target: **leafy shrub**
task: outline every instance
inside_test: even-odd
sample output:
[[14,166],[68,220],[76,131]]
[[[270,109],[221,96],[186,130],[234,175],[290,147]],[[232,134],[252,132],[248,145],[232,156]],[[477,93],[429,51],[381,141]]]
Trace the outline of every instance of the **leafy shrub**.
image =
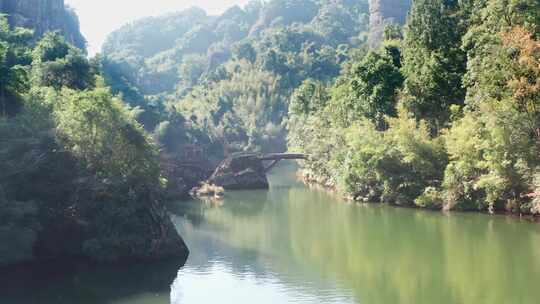
[[535,169],[538,164],[538,153],[537,146],[530,134],[530,128],[525,114],[515,110],[507,102],[495,103],[491,105],[483,104],[481,113],[471,112],[466,113],[464,118],[454,124],[452,128],[445,137],[451,162],[446,170],[444,185],[447,203],[445,209],[456,209],[504,210],[509,201],[523,201],[522,196],[529,191]]
[[356,198],[359,194],[369,194],[372,199],[374,193],[380,193],[380,201],[403,205],[413,205],[416,198],[420,196],[427,187],[438,187],[443,179],[442,173],[447,162],[444,146],[440,140],[431,138],[426,124],[417,122],[402,112],[398,118],[389,119],[390,128],[385,132],[378,131],[370,124],[365,122],[354,126],[349,132],[348,136],[349,148],[345,185],[347,192],[353,193]]
[[424,193],[415,200],[415,205],[422,208],[435,209],[440,209],[443,207],[444,199],[441,193],[437,188],[433,187],[427,187],[424,191]]

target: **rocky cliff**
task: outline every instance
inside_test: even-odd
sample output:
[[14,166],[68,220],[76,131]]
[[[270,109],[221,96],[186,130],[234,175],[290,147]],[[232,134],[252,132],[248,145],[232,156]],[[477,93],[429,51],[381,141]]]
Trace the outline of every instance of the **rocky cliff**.
[[45,32],[52,31],[60,31],[66,38],[69,42],[82,49],[85,49],[85,40],[80,31],[79,22],[78,18],[74,11],[65,5],[64,0],[0,0],[0,12],[8,15],[8,19],[11,25],[33,29],[35,32],[36,39],[42,36]]
[[404,24],[409,10],[411,6],[412,0],[369,0],[370,20],[370,27],[369,44],[371,47],[375,47],[381,42],[385,26],[390,23]]

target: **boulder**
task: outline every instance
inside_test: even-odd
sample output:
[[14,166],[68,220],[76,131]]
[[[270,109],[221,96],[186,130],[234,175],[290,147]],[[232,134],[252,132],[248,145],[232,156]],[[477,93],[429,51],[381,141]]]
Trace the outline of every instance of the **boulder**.
[[242,155],[233,155],[224,160],[218,167],[208,181],[211,184],[222,187],[227,190],[252,189],[269,189],[269,183],[266,174],[266,170],[259,155],[255,154],[244,154]]

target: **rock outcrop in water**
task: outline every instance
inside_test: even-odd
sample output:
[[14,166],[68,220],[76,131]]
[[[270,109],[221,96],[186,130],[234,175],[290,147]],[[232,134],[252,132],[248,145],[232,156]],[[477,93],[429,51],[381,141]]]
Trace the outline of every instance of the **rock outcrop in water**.
[[411,0],[369,0],[370,24],[369,43],[370,47],[374,47],[378,46],[382,39],[385,26],[390,23],[404,24],[409,10],[411,6]]
[[258,154],[244,154],[229,157],[222,162],[210,178],[209,183],[222,187],[228,190],[247,189],[267,189],[269,185],[266,175],[266,169],[260,159]]
[[[248,153],[250,154],[235,154],[230,156],[221,163],[210,178],[209,183],[223,188],[227,190],[250,189],[269,189],[269,183],[266,175],[280,160],[289,159],[306,159],[306,156],[302,154],[286,153],[262,154]],[[269,165],[265,165],[264,161],[270,161]]]
[[79,21],[77,16],[73,10],[65,5],[64,0],[0,0],[0,12],[8,15],[8,19],[11,26],[23,27],[35,30],[35,38],[38,39],[45,33],[49,31],[60,31],[66,37],[67,41],[81,49],[85,49],[86,42],[80,31]]
[[[84,257],[94,261],[113,262],[131,260],[158,260],[168,258],[174,258],[184,262],[189,253],[187,246],[176,230],[163,203],[163,195],[150,184],[144,183],[135,184],[113,179],[100,179],[89,174],[79,167],[76,160],[66,153],[55,152],[61,150],[52,140],[27,144],[30,152],[24,153],[24,162],[28,164],[24,169],[9,175],[5,164],[0,164],[1,173],[0,177],[0,245],[0,268],[25,263],[37,263],[53,260],[62,260],[73,257]],[[22,166],[11,163],[18,168]]]

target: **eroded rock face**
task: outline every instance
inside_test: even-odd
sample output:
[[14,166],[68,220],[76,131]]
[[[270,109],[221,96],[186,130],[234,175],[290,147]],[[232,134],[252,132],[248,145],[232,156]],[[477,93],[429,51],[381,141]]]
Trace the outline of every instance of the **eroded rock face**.
[[257,154],[249,154],[245,155],[231,156],[224,160],[216,170],[209,180],[209,183],[222,187],[227,190],[250,189],[269,189],[269,183],[266,174],[266,170],[262,162]]
[[11,26],[23,27],[35,30],[35,38],[38,39],[45,33],[49,31],[60,31],[70,43],[84,50],[86,42],[80,31],[79,21],[77,16],[71,8],[65,6],[64,0],[0,0],[0,12],[8,15],[8,19]]
[[385,26],[390,23],[404,24],[409,10],[411,6],[412,0],[369,0],[370,20],[370,26],[369,43],[370,47],[377,47],[382,40]]

